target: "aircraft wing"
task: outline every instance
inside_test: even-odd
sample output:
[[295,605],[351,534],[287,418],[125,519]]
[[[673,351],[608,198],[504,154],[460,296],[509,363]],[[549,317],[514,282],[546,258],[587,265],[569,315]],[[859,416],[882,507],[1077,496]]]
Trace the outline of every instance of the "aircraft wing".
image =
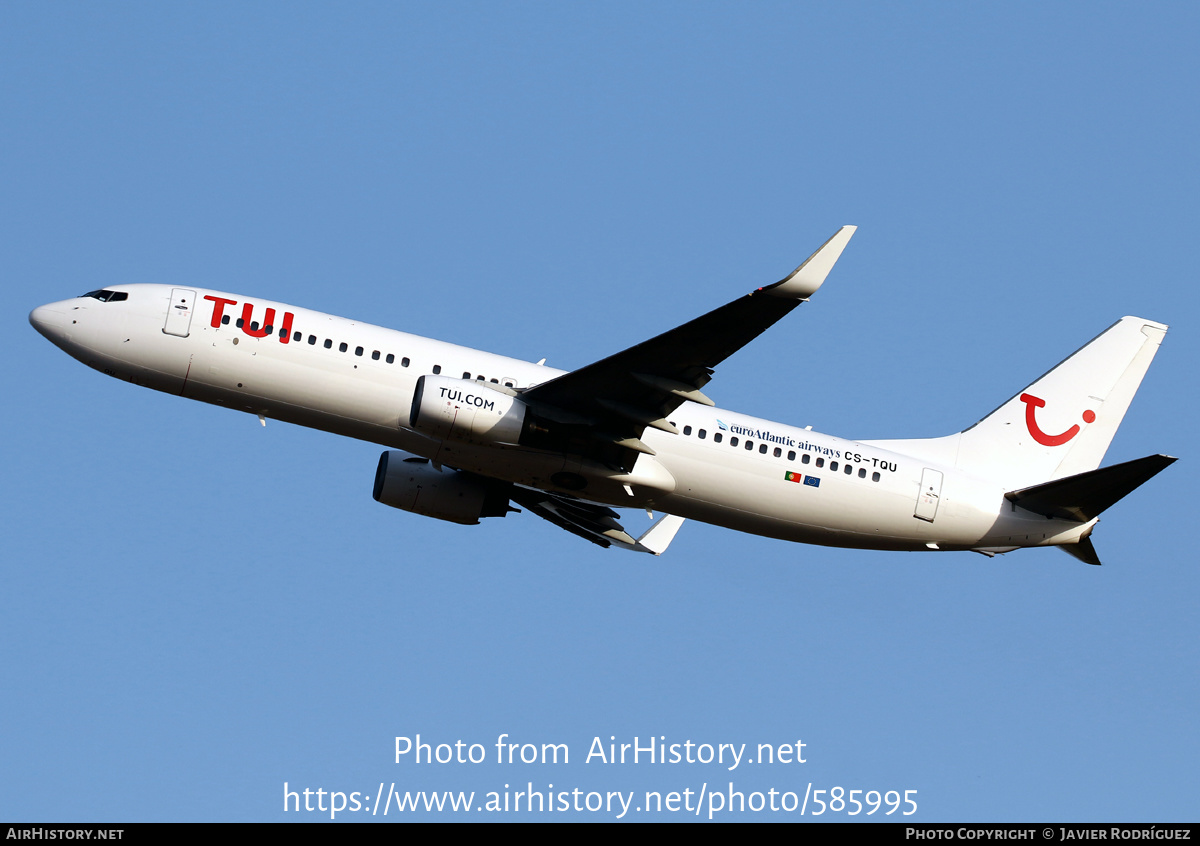
[[541,517],[568,531],[605,548],[614,545],[628,550],[658,555],[665,551],[684,521],[681,517],[665,515],[655,523],[640,537],[635,539],[627,533],[618,521],[618,513],[610,508],[551,493],[516,486],[510,496],[512,500]]
[[[653,451],[639,440],[646,426],[673,433],[677,432],[666,418],[685,400],[714,405],[700,390],[709,382],[715,367],[810,297],[821,286],[857,227],[845,225],[788,276],[772,285],[757,290],[674,329],[604,359],[522,391],[522,397],[538,413],[565,426],[584,428],[596,449],[587,449],[585,438],[569,438],[578,453],[602,452],[602,444],[653,455]],[[628,466],[636,453],[619,462]]]

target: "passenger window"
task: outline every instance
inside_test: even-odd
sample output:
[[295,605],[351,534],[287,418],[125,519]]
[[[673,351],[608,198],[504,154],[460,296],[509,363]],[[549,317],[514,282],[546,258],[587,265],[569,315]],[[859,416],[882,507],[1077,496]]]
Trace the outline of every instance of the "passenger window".
[[511,388],[515,388],[515,384],[511,381],[505,381],[504,384],[507,387]]
[[394,354],[388,353],[385,360],[388,364],[394,363],[395,359]]
[[434,375],[441,375],[441,365],[434,365],[432,371]]
[[692,432],[692,426],[688,425],[683,428],[683,434],[686,436],[690,436]]
[[471,373],[469,372],[464,372],[462,376],[462,380],[467,380],[471,379]]
[[745,443],[745,449],[748,451],[752,451],[754,447],[754,443],[748,439]]
[[[274,333],[274,329],[273,325],[268,325],[264,327],[264,334],[268,336]],[[253,323],[252,326],[253,329]]]
[[371,356],[372,360],[378,361],[380,359],[381,355],[380,351],[374,349]]
[[493,378],[489,380],[489,382],[495,384],[499,384],[499,380],[495,378]]
[[730,445],[734,447],[738,446],[739,438],[735,436],[730,438]]
[[773,456],[777,458],[782,457],[782,452],[781,448],[777,447],[773,450]]
[[250,328],[252,332],[258,331],[259,325],[257,321],[251,321]]
[[[766,454],[768,450],[768,445],[765,443],[760,444],[759,450],[760,454]],[[776,456],[778,456],[780,451],[776,448]]]
[[880,473],[877,471],[872,473],[872,477],[871,477],[873,482],[879,482],[881,477],[880,478]]
[[865,468],[860,468],[858,472],[858,477],[861,478],[866,478],[866,472]]
[[332,340],[330,339],[325,339],[324,343],[324,347],[327,349],[331,349],[332,347]]
[[482,375],[477,375],[476,377],[476,381],[481,381],[481,382],[485,381],[485,377]]
[[788,461],[795,461],[796,457],[796,452],[791,450],[788,451],[787,458]]
[[[402,367],[408,367],[410,364],[410,358],[404,357],[401,361]],[[389,361],[391,360],[391,356],[389,354]]]
[[837,461],[832,461],[830,464],[830,471],[835,472],[838,470],[839,464]]
[[719,443],[722,441],[723,437],[722,433],[718,432],[714,434],[714,439],[713,437],[714,442]]
[[[818,469],[824,467],[824,458],[819,456],[816,460],[815,465]],[[836,469],[836,466],[833,468]]]
[[244,320],[242,318],[238,318],[235,324],[237,328],[243,328],[244,324]]
[[[810,464],[811,455],[808,453],[804,453],[801,458],[801,464]],[[789,453],[789,457],[790,459],[793,453]]]
[[228,325],[230,322],[230,315],[223,315],[221,321],[222,325]]
[[698,432],[698,437],[701,439],[705,439],[707,434],[705,429],[700,429]]
[[844,473],[847,475],[853,475],[853,466],[847,463],[844,467]]
[[341,342],[339,345],[339,351],[344,353],[348,351],[348,344],[345,342]]
[[315,345],[317,340],[316,335],[309,335],[307,341],[308,345]]
[[364,348],[361,346],[357,346],[355,350],[355,356],[362,356],[364,353]]
[[301,341],[303,336],[301,332],[298,331],[294,333],[292,340],[297,343]]

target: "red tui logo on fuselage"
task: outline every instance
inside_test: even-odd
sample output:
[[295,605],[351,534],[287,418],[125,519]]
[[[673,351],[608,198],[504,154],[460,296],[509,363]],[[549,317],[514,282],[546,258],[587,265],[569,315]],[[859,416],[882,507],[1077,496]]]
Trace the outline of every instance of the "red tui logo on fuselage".
[[[267,307],[261,327],[257,322],[252,320],[254,305],[246,301],[243,305],[242,314],[237,324],[245,334],[260,338],[274,333],[276,312],[274,308]],[[224,307],[237,305],[237,301],[224,298],[205,295],[204,299],[214,302],[211,325],[214,329],[222,326]],[[294,316],[293,312],[284,312],[282,321],[279,327],[279,342],[285,344],[289,343]]]

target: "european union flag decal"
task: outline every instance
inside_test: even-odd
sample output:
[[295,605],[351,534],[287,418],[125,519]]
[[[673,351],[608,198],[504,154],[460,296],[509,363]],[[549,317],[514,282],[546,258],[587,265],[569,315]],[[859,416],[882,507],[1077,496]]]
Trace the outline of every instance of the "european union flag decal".
[[815,487],[819,487],[820,483],[820,479],[816,477],[810,475],[805,477],[803,483],[805,485]]

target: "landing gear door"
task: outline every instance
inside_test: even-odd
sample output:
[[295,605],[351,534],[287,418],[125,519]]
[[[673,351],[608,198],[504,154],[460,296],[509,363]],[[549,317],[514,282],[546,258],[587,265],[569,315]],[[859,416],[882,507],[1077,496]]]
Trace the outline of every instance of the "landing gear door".
[[190,330],[190,323],[194,309],[195,291],[187,289],[174,288],[172,292],[163,329],[163,333],[187,338]]
[[914,513],[915,517],[932,523],[935,518],[940,498],[943,476],[942,472],[928,468],[924,468],[922,473],[921,484]]

